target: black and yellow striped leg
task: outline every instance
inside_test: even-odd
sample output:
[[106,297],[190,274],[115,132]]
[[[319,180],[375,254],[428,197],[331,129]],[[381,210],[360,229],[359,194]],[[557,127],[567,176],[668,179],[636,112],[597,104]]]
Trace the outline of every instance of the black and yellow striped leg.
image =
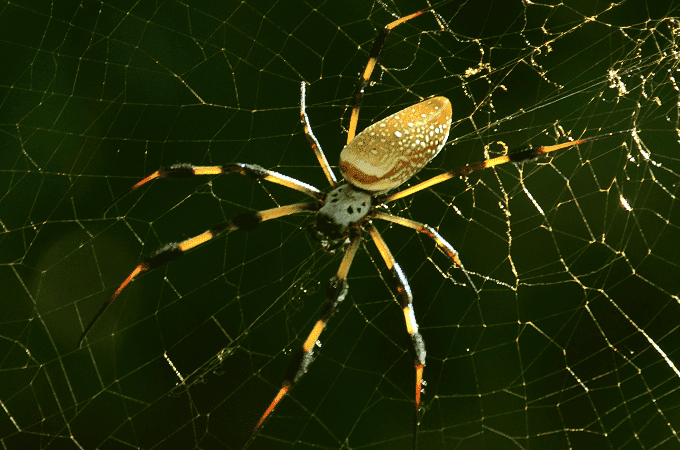
[[458,253],[435,229],[426,224],[415,221],[398,216],[392,215],[379,210],[374,210],[371,215],[374,218],[391,222],[409,228],[413,229],[420,233],[424,234],[434,240],[438,247],[458,266],[462,268],[462,263],[459,258]]
[[135,279],[139,274],[165,265],[177,259],[189,250],[215,238],[225,232],[236,230],[249,231],[255,228],[262,222],[300,212],[316,212],[320,206],[315,202],[310,203],[299,203],[256,212],[248,212],[237,215],[230,221],[219,224],[198,235],[180,242],[166,244],[149,257],[141,261],[104,304],[85,328],[78,341],[79,348],[85,336],[110,304],[119,296],[123,289]]
[[477,289],[469,274],[465,269],[459,257],[458,253],[449,242],[445,239],[432,227],[426,224],[386,213],[378,210],[374,210],[372,216],[377,219],[389,221],[415,230],[433,239],[438,247],[446,254],[451,261],[461,269],[474,291],[477,292]]
[[370,234],[390,272],[392,281],[400,297],[400,301],[404,316],[407,331],[410,336],[415,354],[415,359],[414,363],[416,374],[414,409],[415,416],[414,427],[414,449],[416,444],[418,426],[420,422],[420,414],[421,396],[423,380],[423,372],[425,364],[426,352],[423,336],[419,333],[418,326],[415,316],[412,302],[413,298],[408,282],[403,272],[391,253],[382,237],[371,222],[367,222],[364,227]]
[[295,354],[291,360],[286,371],[282,385],[276,396],[258,422],[253,431],[253,438],[264,422],[281,400],[292,387],[307,371],[314,358],[314,348],[319,337],[333,313],[338,303],[344,300],[348,292],[347,275],[361,240],[360,233],[352,236],[349,246],[345,249],[345,254],[338,271],[335,277],[331,278],[326,289],[326,299],[320,316],[313,328],[301,347]]
[[210,175],[219,175],[223,174],[236,173],[247,176],[255,180],[263,180],[282,185],[287,187],[304,193],[316,199],[323,200],[323,194],[316,187],[279,173],[265,169],[259,165],[253,164],[236,163],[219,166],[196,166],[186,163],[180,163],[169,167],[161,168],[129,188],[118,196],[107,206],[106,211],[110,208],[123,197],[147,183],[156,179],[163,178],[188,179],[195,176]]
[[328,162],[319,142],[313,133],[312,128],[306,113],[306,82],[302,81],[301,86],[300,115],[300,119],[303,126],[306,137],[320,164],[330,184],[331,188],[335,188],[338,184],[334,173],[329,163]]
[[618,134],[628,134],[631,130],[625,130],[592,137],[549,146],[535,147],[529,147],[519,151],[514,151],[506,155],[468,165],[443,173],[411,187],[395,193],[381,196],[376,201],[376,203],[385,203],[406,197],[418,192],[455,177],[466,176],[472,172],[508,163],[522,163],[548,154],[555,151],[584,143],[609,137]]
[[364,95],[364,91],[369,81],[371,75],[380,57],[387,38],[392,29],[405,22],[421,15],[431,10],[433,8],[427,8],[394,21],[385,26],[377,35],[369,52],[369,58],[366,66],[355,89],[352,99],[352,107],[350,123],[348,133],[347,143],[351,142],[355,136],[361,104]]

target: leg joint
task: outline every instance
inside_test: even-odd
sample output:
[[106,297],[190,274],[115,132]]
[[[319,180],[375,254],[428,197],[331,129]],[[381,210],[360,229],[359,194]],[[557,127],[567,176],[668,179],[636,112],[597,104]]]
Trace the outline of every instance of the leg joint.
[[158,171],[159,177],[164,178],[190,178],[195,175],[194,170],[192,165],[187,163],[179,163],[173,165],[169,167],[161,168]]
[[337,304],[345,299],[348,293],[349,287],[347,281],[344,279],[341,280],[334,276],[330,279],[326,288],[326,293],[327,299],[333,303],[333,305]]
[[256,212],[246,212],[237,215],[232,219],[232,223],[237,226],[239,230],[246,231],[251,231],[257,227],[261,221],[261,216]]
[[380,57],[382,49],[384,45],[388,35],[391,30],[386,27],[379,31],[374,41],[371,49],[369,53],[369,58],[374,58],[378,59]]
[[142,263],[146,266],[145,268],[150,270],[167,264],[179,258],[184,253],[180,248],[178,243],[169,243],[160,248],[153,254],[142,261]]
[[254,180],[258,181],[263,179],[269,175],[269,171],[265,169],[261,166],[256,164],[239,164],[240,168],[240,173],[249,177]]
[[422,336],[419,332],[415,332],[411,337],[417,361],[422,365],[425,366],[425,362],[426,354],[425,344]]

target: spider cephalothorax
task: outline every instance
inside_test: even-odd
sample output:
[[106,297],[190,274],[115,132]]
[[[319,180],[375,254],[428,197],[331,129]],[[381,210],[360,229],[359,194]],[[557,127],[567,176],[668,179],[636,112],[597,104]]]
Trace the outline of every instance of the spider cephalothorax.
[[315,225],[315,230],[319,239],[327,239],[331,241],[336,241],[344,238],[347,234],[348,228],[358,223],[364,219],[370,211],[371,203],[371,195],[365,192],[353,188],[348,184],[344,184],[330,191],[326,197],[323,206],[318,210]]

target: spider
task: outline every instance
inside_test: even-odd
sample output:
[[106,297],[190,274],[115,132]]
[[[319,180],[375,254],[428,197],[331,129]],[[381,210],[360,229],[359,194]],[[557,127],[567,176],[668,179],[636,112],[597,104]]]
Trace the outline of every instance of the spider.
[[279,391],[254,427],[253,437],[281,400],[308,370],[314,358],[315,345],[339,302],[344,300],[348,292],[347,276],[365,231],[374,242],[391,275],[391,280],[398,294],[413,352],[415,375],[414,398],[414,449],[420,420],[421,396],[426,355],[425,344],[417,323],[413,305],[413,297],[406,277],[373,223],[374,218],[410,228],[431,238],[455,265],[465,271],[456,250],[433,228],[426,224],[387,213],[381,206],[413,194],[455,177],[464,176],[475,171],[511,162],[516,163],[524,162],[558,150],[613,134],[604,135],[547,146],[525,149],[446,172],[397,192],[387,193],[405,182],[437,156],[446,143],[450,131],[452,116],[451,104],[446,97],[432,97],[398,112],[371,125],[355,136],[364,90],[379,59],[387,37],[392,29],[434,9],[430,7],[391,22],[379,31],[373,42],[368,61],[353,94],[351,116],[346,145],[340,154],[339,167],[345,183],[338,181],[311,127],[305,108],[306,82],[301,82],[300,119],[307,139],[330,185],[330,191],[326,194],[309,184],[254,164],[236,163],[219,166],[196,166],[182,163],[159,169],[122,193],[109,204],[108,209],[124,196],[155,179],[164,178],[189,178],[194,176],[238,173],[258,181],[263,180],[285,186],[310,196],[314,201],[241,214],[198,235],[180,242],[167,244],[140,262],[104,304],[85,328],[78,342],[79,348],[88,332],[105,310],[139,274],[170,263],[191,249],[207,242],[226,232],[237,230],[251,231],[262,222],[297,213],[314,213],[317,219],[308,227],[308,231],[326,250],[344,248],[344,255],[336,275],[327,283],[325,303],[313,328],[290,362]]

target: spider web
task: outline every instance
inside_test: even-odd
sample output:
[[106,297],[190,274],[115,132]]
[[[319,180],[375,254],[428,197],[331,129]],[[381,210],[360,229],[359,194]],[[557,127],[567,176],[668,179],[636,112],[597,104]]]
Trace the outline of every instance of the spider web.
[[[349,121],[348,102],[377,29],[428,4],[408,2],[237,2],[6,2],[0,13],[0,40],[3,50],[0,165],[2,312],[0,321],[0,438],[3,448],[410,449],[414,374],[405,328],[381,258],[370,241],[360,248],[349,276],[350,293],[323,333],[316,361],[249,444],[250,432],[279,387],[287,363],[318,317],[326,281],[336,272],[343,253],[327,254],[304,231],[312,218],[302,215],[265,223],[251,233],[231,233],[135,280],[101,317],[79,350],[75,344],[86,323],[138,263],[165,243],[183,240],[243,212],[303,201],[301,194],[238,176],[155,182],[123,199],[103,217],[105,206],[121,192],[158,168],[183,161],[198,165],[252,162],[326,189],[327,184],[298,123],[299,82],[308,81],[308,115],[331,163],[337,162]],[[680,276],[678,100],[678,2],[670,1],[475,2],[453,1],[394,30],[365,97],[358,129],[431,95],[446,95],[453,104],[454,127],[444,151],[410,183],[514,149],[630,130],[518,166],[508,165],[455,179],[389,205],[390,212],[433,225],[459,252],[470,280],[423,235],[378,221],[377,225],[411,283],[416,313],[428,350],[419,445],[420,449],[479,448],[680,449],[680,371]]]

